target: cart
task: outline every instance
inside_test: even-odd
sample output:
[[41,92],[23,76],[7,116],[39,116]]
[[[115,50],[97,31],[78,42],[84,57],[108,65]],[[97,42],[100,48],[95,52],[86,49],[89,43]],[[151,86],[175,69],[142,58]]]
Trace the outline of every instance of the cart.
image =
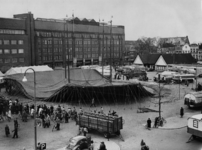
[[79,128],[84,128],[84,127],[88,129],[88,132],[95,130],[104,134],[104,137],[108,138],[108,139],[113,135],[119,136],[124,142],[123,136],[122,138],[120,130],[123,129],[123,124],[124,122],[122,118],[123,117],[119,117],[110,115],[98,114],[86,112],[82,113],[84,114],[78,116],[77,126],[78,124],[79,126]]

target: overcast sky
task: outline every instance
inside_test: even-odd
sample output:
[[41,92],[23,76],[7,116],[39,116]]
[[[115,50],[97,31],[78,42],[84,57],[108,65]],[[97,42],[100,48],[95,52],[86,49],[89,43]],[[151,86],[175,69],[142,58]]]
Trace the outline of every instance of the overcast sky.
[[73,11],[75,17],[91,19],[92,18],[99,22],[99,18],[108,22],[113,15],[113,25],[121,25],[125,26],[125,34],[126,40],[137,40],[138,38],[143,36],[148,37],[168,37],[185,36],[189,36],[190,43],[197,42],[202,42],[202,7],[201,0],[0,0],[1,4],[0,11],[0,17],[5,18],[12,18],[14,14],[26,13],[30,11],[34,14],[34,18],[52,18],[59,19],[63,18],[67,15],[71,18]]

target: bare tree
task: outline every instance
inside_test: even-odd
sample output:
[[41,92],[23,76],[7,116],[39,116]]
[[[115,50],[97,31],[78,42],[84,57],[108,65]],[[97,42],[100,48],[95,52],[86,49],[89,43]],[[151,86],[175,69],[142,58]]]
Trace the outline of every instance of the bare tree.
[[156,53],[157,51],[158,46],[159,44],[159,40],[160,42],[159,38],[155,37],[157,38],[152,38],[143,37],[139,38],[136,42],[137,42],[136,48],[139,54],[140,54]]

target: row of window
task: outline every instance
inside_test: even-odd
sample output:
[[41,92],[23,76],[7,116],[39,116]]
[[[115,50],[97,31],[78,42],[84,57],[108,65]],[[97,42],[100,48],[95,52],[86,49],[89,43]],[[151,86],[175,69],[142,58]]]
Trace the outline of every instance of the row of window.
[[21,63],[24,63],[24,58],[6,58],[2,59],[1,57],[0,62],[1,63],[19,63],[17,62]]
[[24,49],[0,49],[0,54],[23,54],[24,53]]
[[22,40],[0,40],[0,45],[18,45],[16,44],[20,45],[23,45],[24,43],[24,41]]
[[[82,40],[84,41],[80,40],[75,40],[75,45],[92,45],[90,44],[94,45],[98,45],[99,43],[99,41],[97,40]],[[117,40],[110,40],[112,41],[108,40],[106,41],[105,39],[104,41],[104,45],[108,44],[109,46],[110,44],[110,43],[115,45],[119,45],[120,42]],[[52,45],[52,41],[50,38],[49,40],[45,39],[43,40],[42,41],[43,45]],[[54,45],[62,45],[62,40],[53,40]],[[72,44],[72,40],[68,40],[68,43],[71,44]],[[38,40],[38,44],[41,44],[41,40]],[[100,41],[100,45],[103,45],[103,41]],[[67,40],[65,40],[65,45],[67,42]]]
[[[48,37],[65,37],[69,36],[67,37],[72,37],[73,34],[75,36],[73,37],[80,38],[98,38],[98,36],[101,38],[103,38],[103,35],[101,34],[89,34],[73,33],[67,33],[69,34],[62,32],[41,32],[37,31],[36,34],[37,36]],[[114,39],[123,38],[121,35],[112,35],[113,40]],[[112,37],[109,35],[104,35],[104,38],[106,38],[110,39]]]
[[[76,54],[76,58],[80,59],[85,58],[98,58],[98,54],[96,53],[91,55],[89,52],[88,54],[84,54],[84,56],[83,58],[83,54]],[[48,55],[41,57],[40,55],[38,58],[40,62],[43,57],[43,61],[52,61],[52,57],[53,59],[52,55]],[[54,58],[55,61],[60,60],[62,61],[63,59],[62,55],[55,55]],[[119,56],[119,54],[115,53],[114,52],[114,56],[112,53],[112,57],[114,58],[118,58]],[[108,53],[106,54],[104,54],[104,58],[107,58],[105,57],[109,58],[110,56],[110,54]],[[72,55],[69,55],[69,59],[71,60],[72,59]],[[68,59],[68,55],[66,55],[66,59]]]
[[[47,55],[49,56],[43,56],[43,62],[44,61],[52,61],[52,55]],[[55,56],[54,57],[54,61],[60,60],[61,62],[63,60],[62,55],[57,55]],[[72,55],[69,55],[69,59],[71,60],[72,59]],[[41,61],[42,59],[41,55],[39,58],[38,56],[39,61]],[[68,59],[68,55],[66,55],[66,59]]]
[[4,29],[0,29],[0,34],[25,34],[25,31],[23,30],[16,30]]

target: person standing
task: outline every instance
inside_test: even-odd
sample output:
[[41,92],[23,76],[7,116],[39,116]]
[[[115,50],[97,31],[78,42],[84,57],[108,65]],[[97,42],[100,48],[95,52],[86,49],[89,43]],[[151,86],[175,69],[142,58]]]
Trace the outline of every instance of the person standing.
[[96,107],[95,104],[94,98],[93,97],[90,107]]
[[68,123],[69,115],[65,110],[65,123]]
[[140,145],[142,146],[146,145],[143,139],[142,138]]
[[149,117],[147,121],[147,126],[150,131],[151,128],[151,119]]
[[183,107],[181,107],[180,112],[181,119],[184,115],[184,111]]
[[14,137],[18,138],[18,128],[16,127],[14,127],[13,133],[14,131],[13,138],[16,138]]
[[86,135],[88,132],[88,131],[86,127],[84,128],[83,129],[83,133],[85,137]]
[[5,133],[7,138],[10,134],[10,130],[8,125],[6,124],[5,129]]
[[106,147],[105,143],[103,142],[102,141],[98,150],[107,150]]

